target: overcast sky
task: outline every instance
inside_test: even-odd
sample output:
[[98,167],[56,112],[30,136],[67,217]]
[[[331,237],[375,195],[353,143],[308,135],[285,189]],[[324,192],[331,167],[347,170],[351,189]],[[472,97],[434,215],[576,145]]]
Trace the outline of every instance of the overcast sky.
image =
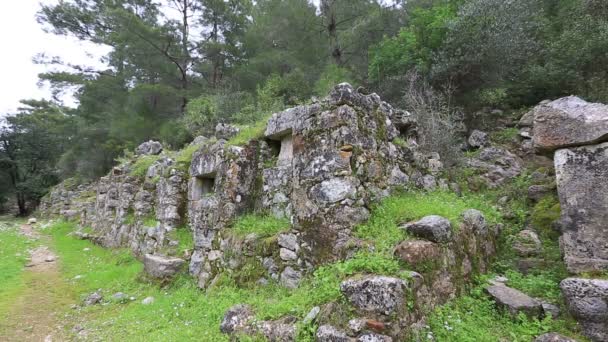
[[82,43],[77,40],[45,33],[36,21],[35,16],[40,7],[40,3],[56,3],[58,0],[1,0],[0,5],[0,63],[0,117],[8,112],[14,112],[19,105],[19,99],[38,98],[50,98],[50,90],[37,87],[38,74],[45,71],[45,66],[32,64],[32,59],[36,54],[44,52],[49,56],[59,56],[64,60],[77,64],[100,65],[99,58],[105,50],[92,44]]

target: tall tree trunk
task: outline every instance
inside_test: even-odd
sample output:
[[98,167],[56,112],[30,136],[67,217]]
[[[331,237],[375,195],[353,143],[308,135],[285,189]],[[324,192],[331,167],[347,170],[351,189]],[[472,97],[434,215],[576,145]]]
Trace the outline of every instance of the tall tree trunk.
[[325,28],[327,32],[329,39],[329,43],[330,53],[336,65],[340,66],[343,64],[342,55],[342,49],[339,42],[338,33],[338,24],[333,0],[322,0],[321,4],[321,8],[325,22]]
[[27,208],[27,204],[25,198],[25,196],[21,193],[17,193],[17,203],[19,212],[18,213],[19,216],[26,216],[28,211]]

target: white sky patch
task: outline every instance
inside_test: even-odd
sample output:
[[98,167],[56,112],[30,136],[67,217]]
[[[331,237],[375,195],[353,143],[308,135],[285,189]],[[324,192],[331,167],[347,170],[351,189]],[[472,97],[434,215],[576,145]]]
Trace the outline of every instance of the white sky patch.
[[[44,53],[48,56],[59,56],[63,60],[71,63],[92,66],[103,66],[99,58],[107,52],[108,48],[85,42],[81,42],[74,38],[49,34],[44,32],[41,25],[36,22],[35,16],[40,7],[40,3],[48,4],[57,3],[57,0],[26,0],[8,1],[0,1],[0,45],[2,49],[0,53],[0,118],[6,114],[15,112],[21,99],[51,99],[51,93],[47,86],[42,88],[37,87],[39,73],[49,71],[49,67],[34,64],[31,58],[40,53]],[[68,95],[63,98],[66,105],[74,105],[74,99]]]

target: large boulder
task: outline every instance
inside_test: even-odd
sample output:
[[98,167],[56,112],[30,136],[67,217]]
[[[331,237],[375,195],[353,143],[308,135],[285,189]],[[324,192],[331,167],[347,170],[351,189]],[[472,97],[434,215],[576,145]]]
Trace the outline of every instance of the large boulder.
[[608,270],[608,264],[608,142],[603,144],[558,150],[554,157],[558,191],[561,208],[561,225],[563,233],[561,243],[564,253],[564,257],[568,270],[573,273],[579,273],[597,270]]
[[567,278],[560,283],[560,287],[570,314],[582,325],[584,334],[594,341],[608,341],[608,280],[575,278]]
[[402,228],[415,236],[439,243],[444,243],[450,241],[452,234],[452,229],[450,221],[443,217],[436,215],[430,215],[424,217],[418,221],[405,224]]
[[181,271],[186,262],[183,259],[158,255],[146,254],[144,257],[144,270],[151,276],[158,279],[167,279],[172,277],[176,274]]
[[400,311],[404,306],[406,297],[407,285],[405,281],[397,278],[382,276],[364,276],[366,277],[349,279],[342,282],[340,286],[341,291],[346,297],[352,305],[358,309],[368,313],[387,316]]
[[539,301],[529,296],[522,292],[504,285],[494,285],[488,287],[486,290],[490,296],[494,299],[497,305],[501,307],[514,316],[522,312],[530,317],[540,317],[542,313],[542,303]]
[[534,144],[538,149],[546,151],[553,151],[560,148],[573,146],[588,145],[604,141],[608,139],[608,106],[603,104],[595,103],[589,103],[575,96],[569,96],[544,104],[537,106],[534,111],[534,117],[533,140]]
[[150,140],[141,144],[137,147],[135,151],[137,155],[157,155],[161,153],[163,149],[163,147],[161,143],[157,141]]

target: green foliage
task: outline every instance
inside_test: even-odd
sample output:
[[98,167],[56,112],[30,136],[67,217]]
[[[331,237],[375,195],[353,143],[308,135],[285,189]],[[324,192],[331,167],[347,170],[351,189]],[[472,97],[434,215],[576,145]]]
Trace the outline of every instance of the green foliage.
[[329,64],[325,69],[315,84],[314,89],[315,94],[319,96],[326,96],[333,87],[340,83],[347,82],[356,87],[356,83],[352,74],[348,69],[342,68],[334,64]]
[[35,247],[37,243],[29,240],[24,236],[18,233],[18,222],[8,222],[0,219],[0,244],[2,247],[0,250],[0,269],[3,269],[0,273],[0,318],[4,320],[10,306],[17,296],[20,291],[26,286],[22,275],[24,267],[28,260],[28,249]]
[[179,227],[169,232],[169,239],[173,240],[178,241],[177,251],[180,253],[188,250],[192,251],[194,247],[194,239],[193,232],[187,227]]
[[543,232],[549,232],[553,229],[551,227],[552,223],[559,219],[561,211],[559,202],[555,196],[546,196],[537,203],[532,210],[530,218],[532,225]]
[[130,169],[130,175],[141,178],[145,177],[149,168],[153,165],[152,164],[159,160],[160,156],[158,155],[144,155],[139,157],[133,164]]
[[542,298],[554,303],[558,303],[562,300],[561,291],[559,285],[560,281],[568,276],[567,273],[563,267],[556,270],[542,270],[537,274],[531,274],[525,275],[513,270],[507,270],[505,275],[508,279],[508,285],[536,298]]
[[290,222],[286,219],[279,219],[270,215],[262,214],[248,214],[237,218],[232,227],[231,231],[240,236],[245,236],[249,234],[255,234],[261,237],[270,236],[274,236],[280,233],[288,230],[291,226]]
[[401,223],[416,220],[428,215],[439,215],[447,218],[451,222],[454,229],[458,229],[461,222],[461,213],[467,209],[477,209],[481,211],[489,222],[497,223],[501,216],[482,196],[470,194],[460,197],[451,192],[436,191],[431,193],[415,192],[407,192],[388,197],[372,209],[372,215],[367,223],[358,226],[354,229],[358,237],[372,241],[381,253],[390,253],[395,245],[406,238],[405,232],[397,226]]
[[177,168],[187,173],[191,164],[194,153],[200,148],[200,145],[194,144],[190,144],[181,150],[177,152],[175,159],[177,164]]
[[[513,318],[497,309],[493,301],[482,294],[482,287],[478,287],[470,295],[461,297],[437,309],[429,316],[428,323],[430,328],[428,333],[432,334],[433,340],[440,341],[478,341],[482,342],[507,341],[522,342],[531,340],[537,336],[550,331],[562,332],[570,336],[573,327],[571,323],[561,320],[553,320],[548,317],[541,320],[528,318],[522,313]],[[422,340],[429,341],[428,335]]]
[[263,119],[252,125],[242,126],[239,127],[240,130],[238,134],[231,138],[227,143],[228,146],[242,146],[247,144],[251,140],[263,138],[269,117]]
[[415,7],[410,15],[408,25],[401,29],[397,36],[385,39],[376,46],[370,49],[369,77],[374,81],[379,82],[391,76],[403,76],[407,70],[414,68],[423,71],[430,69],[433,55],[440,48],[448,31],[448,24],[456,15],[456,7],[453,1],[437,1],[430,8]]
[[497,144],[506,145],[512,144],[517,141],[516,139],[519,133],[518,129],[514,127],[510,128],[506,128],[492,133],[491,136],[491,140]]

